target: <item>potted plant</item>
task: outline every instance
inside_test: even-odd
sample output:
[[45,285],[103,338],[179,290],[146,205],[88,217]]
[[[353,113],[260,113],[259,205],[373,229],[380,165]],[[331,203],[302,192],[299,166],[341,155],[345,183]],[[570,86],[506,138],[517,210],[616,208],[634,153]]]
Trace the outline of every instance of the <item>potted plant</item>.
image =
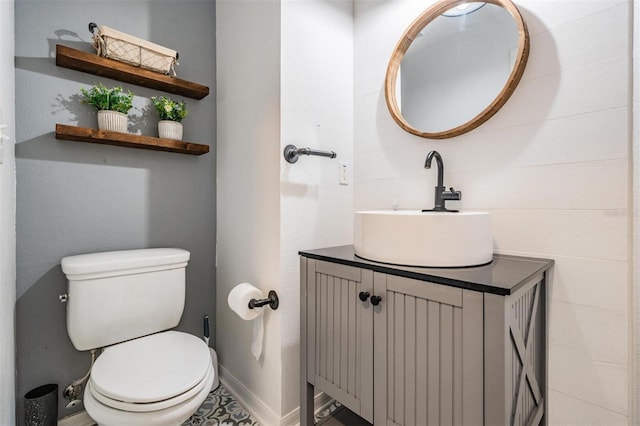
[[183,130],[182,121],[188,113],[185,102],[184,101],[178,102],[164,96],[160,97],[151,97],[151,99],[160,119],[158,123],[158,132],[160,138],[164,138],[178,140],[182,140]]
[[84,96],[84,102],[95,107],[98,111],[98,129],[105,130],[127,133],[127,113],[132,107],[132,102],[134,94],[130,91],[125,92],[121,87],[116,87],[109,89],[100,83],[88,90],[81,88],[81,92]]

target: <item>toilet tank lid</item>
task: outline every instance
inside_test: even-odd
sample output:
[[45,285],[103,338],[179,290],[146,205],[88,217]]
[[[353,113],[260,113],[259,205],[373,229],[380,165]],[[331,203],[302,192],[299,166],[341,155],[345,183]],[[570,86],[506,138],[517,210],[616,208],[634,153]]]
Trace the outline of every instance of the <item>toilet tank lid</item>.
[[149,249],[125,250],[69,256],[62,259],[61,264],[62,270],[66,275],[89,274],[120,271],[125,271],[135,269],[167,266],[168,268],[185,266],[190,257],[190,253],[187,250],[175,248],[153,248]]

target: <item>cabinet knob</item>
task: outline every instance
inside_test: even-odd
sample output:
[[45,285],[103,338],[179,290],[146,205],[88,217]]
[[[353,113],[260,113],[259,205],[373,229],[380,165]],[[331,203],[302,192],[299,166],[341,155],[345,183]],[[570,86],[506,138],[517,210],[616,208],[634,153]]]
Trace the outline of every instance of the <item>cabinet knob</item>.
[[359,299],[363,302],[364,302],[369,298],[370,294],[369,292],[365,292],[363,291],[359,293]]
[[370,301],[373,306],[377,306],[381,302],[382,298],[381,296],[378,296],[372,295]]

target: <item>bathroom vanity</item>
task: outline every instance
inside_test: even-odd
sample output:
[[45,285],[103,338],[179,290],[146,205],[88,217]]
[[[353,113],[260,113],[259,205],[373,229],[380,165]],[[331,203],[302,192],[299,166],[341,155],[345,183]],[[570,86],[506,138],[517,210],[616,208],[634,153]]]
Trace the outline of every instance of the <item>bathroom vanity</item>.
[[553,260],[501,255],[494,255],[492,262],[483,266],[463,268],[439,268],[407,267],[368,261],[355,255],[353,246],[300,251],[301,298],[301,425],[313,425],[314,392],[323,391],[369,422],[378,425],[531,425],[546,424],[546,282]]

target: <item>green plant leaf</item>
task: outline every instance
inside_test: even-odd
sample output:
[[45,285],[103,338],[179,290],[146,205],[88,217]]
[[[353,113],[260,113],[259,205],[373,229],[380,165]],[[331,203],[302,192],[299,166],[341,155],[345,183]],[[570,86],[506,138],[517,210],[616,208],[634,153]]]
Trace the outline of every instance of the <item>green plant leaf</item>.
[[84,97],[83,102],[93,106],[98,110],[111,110],[120,112],[126,114],[132,107],[132,103],[134,95],[131,91],[124,92],[121,87],[115,87],[110,89],[100,83],[87,90],[81,87],[80,91]]
[[150,97],[160,120],[167,120],[181,122],[188,113],[185,102],[184,101],[178,102],[164,96],[160,97]]

